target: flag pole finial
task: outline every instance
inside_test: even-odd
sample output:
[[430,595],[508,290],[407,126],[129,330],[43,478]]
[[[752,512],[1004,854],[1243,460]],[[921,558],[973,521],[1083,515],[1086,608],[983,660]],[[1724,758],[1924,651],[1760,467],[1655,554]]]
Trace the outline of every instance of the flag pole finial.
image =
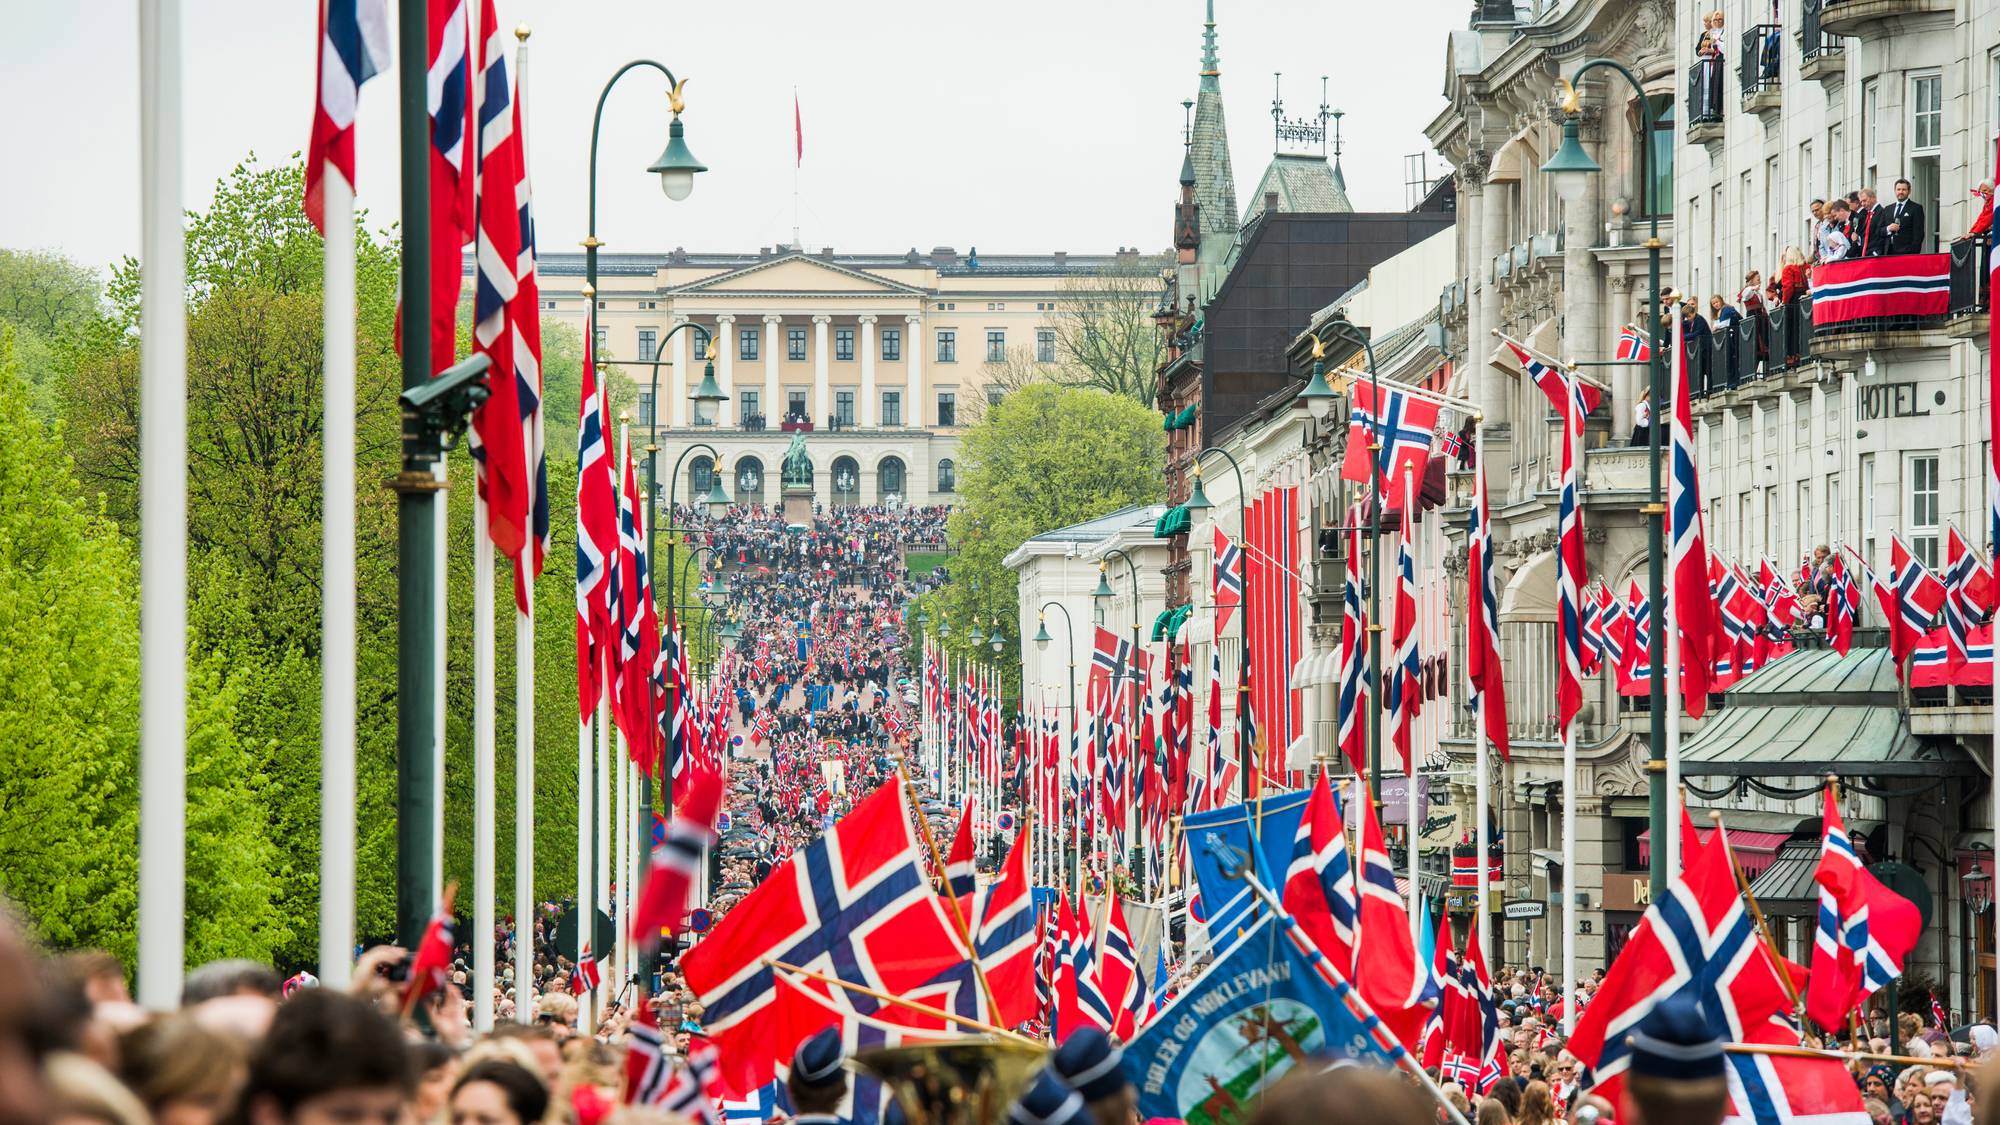
[[530,38],[532,31],[529,25],[525,23],[518,24],[513,33],[519,42],[525,43]]

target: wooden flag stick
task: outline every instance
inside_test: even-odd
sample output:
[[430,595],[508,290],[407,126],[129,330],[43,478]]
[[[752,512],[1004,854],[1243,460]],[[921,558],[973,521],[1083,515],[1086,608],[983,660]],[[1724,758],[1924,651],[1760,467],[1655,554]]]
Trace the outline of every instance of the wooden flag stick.
[[952,888],[945,861],[935,841],[928,820],[919,804],[913,782],[907,771],[905,759],[899,755],[897,759],[897,772],[913,808],[923,837],[945,891],[945,897],[953,924],[969,956],[969,960],[991,1013],[997,1014],[1000,1009],[979,957],[966,914]]
[[1047,1046],[1041,1042],[997,1026],[954,1014],[945,1010],[892,995],[870,987],[766,957],[762,963],[776,970],[834,986],[984,1033],[1038,1047]]
[[1711,817],[1715,825],[1716,837],[1723,847],[1740,891],[1753,916],[1765,945],[1773,960],[1773,967],[1778,975],[1795,1010],[1801,1006],[1801,998],[1787,968],[1787,961],[1781,954],[1759,905],[1752,892],[1746,876],[1730,847],[1720,811],[1711,810]]
[[1854,1052],[1798,1046],[1728,1042],[1722,1045],[1725,1052],[1735,1054],[1757,1054],[1784,1057],[1819,1059],[1844,1063],[1857,1060],[1872,1060],[1899,1065],[1919,1065],[1943,1069],[1960,1069],[1966,1065],[1966,1061],[1958,1058],[1936,1058],[1862,1052]]

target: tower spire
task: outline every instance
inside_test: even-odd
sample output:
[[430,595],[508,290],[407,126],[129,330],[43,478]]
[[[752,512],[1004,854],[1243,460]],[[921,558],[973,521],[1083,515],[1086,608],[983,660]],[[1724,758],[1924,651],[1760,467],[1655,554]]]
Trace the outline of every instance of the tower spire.
[[1216,26],[1214,10],[1214,0],[1207,0],[1206,11],[1206,20],[1204,25],[1201,79],[1202,88],[1219,90],[1219,59],[1216,47]]
[[1341,166],[1340,118],[1345,114],[1340,110],[1329,110],[1324,101],[1321,107],[1323,124],[1327,117],[1332,118],[1333,169],[1332,173],[1335,184],[1344,194],[1345,190],[1344,177]]

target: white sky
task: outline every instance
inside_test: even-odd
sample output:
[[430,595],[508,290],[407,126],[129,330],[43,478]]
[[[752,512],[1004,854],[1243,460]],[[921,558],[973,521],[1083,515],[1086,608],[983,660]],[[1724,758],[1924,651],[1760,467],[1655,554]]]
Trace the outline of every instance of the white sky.
[[[1108,251],[1122,244],[1155,251],[1168,245],[1184,100],[1196,91],[1202,16],[1201,0],[1026,0],[971,5],[960,0],[682,0],[497,0],[502,25],[531,24],[529,138],[538,224],[544,249],[571,248],[583,236],[589,118],[602,83],[625,60],[655,57],[687,80],[687,141],[709,170],[686,202],[670,205],[644,170],[665,144],[664,82],[651,70],[628,74],[607,104],[600,174],[600,236],[611,250],[739,250],[789,240],[793,223],[792,90],[797,87],[806,141],[799,187],[804,242],[843,251],[887,251],[945,245],[995,252]],[[137,0],[0,0],[6,33],[0,40],[0,247],[59,249],[96,267],[138,250]],[[1284,72],[1287,113],[1298,117],[1318,106],[1321,73],[1334,73],[1330,101],[1344,111],[1346,183],[1360,209],[1404,207],[1403,156],[1426,149],[1420,129],[1440,108],[1445,31],[1464,24],[1464,0],[1409,0],[1393,5],[1394,27],[1366,26],[1389,11],[1347,0],[1219,0],[1216,21],[1240,206],[1270,155],[1272,71]],[[187,205],[205,206],[215,181],[250,151],[275,161],[305,147],[312,105],[315,17],[313,0],[184,0]],[[394,71],[363,88],[360,124],[360,201],[381,227],[396,215]]]

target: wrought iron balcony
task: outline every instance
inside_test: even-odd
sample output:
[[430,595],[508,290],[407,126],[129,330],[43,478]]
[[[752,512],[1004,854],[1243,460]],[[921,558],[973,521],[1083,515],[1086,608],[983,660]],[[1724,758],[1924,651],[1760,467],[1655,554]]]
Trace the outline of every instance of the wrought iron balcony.
[[1783,53],[1781,27],[1777,24],[1761,24],[1748,29],[1742,36],[1739,60],[1739,74],[1744,112],[1760,114],[1779,110],[1781,94],[1780,77]]
[[1801,54],[1800,77],[1807,80],[1821,81],[1845,76],[1844,40],[1840,37],[1826,32],[1822,25],[1823,0],[1805,0],[1802,6],[1799,36]]
[[1723,134],[1723,92],[1725,63],[1719,54],[1696,60],[1689,68],[1686,75],[1687,136],[1690,143],[1705,143],[1720,140]]

